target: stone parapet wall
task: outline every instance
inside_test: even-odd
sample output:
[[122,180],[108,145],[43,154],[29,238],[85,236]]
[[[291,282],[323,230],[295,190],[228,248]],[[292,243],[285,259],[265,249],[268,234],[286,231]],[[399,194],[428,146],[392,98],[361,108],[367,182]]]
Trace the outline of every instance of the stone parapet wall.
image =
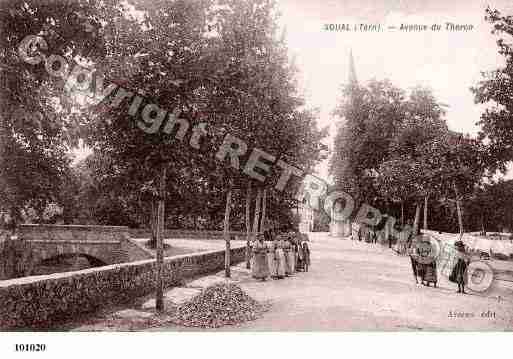
[[[135,298],[152,293],[155,288],[156,268],[154,259],[135,262],[118,264],[78,271],[0,281],[0,330],[27,329],[46,329],[57,323],[62,323],[72,319],[76,316],[85,313],[92,312],[108,304],[127,302]],[[179,285],[183,279],[218,271],[224,268],[224,250],[218,250],[164,258],[164,283],[166,287]],[[231,248],[231,265],[242,262],[245,257],[245,247]]]
[[24,224],[18,227],[18,235],[21,239],[28,240],[48,240],[57,241],[61,240],[66,241],[71,240],[94,241],[99,241],[118,240],[124,234],[129,234],[129,229],[125,226],[108,226],[86,225],[58,225]]
[[[164,238],[194,239],[198,239],[205,240],[212,239],[219,240],[224,239],[224,231],[213,231],[191,230],[180,230],[166,229],[164,232]],[[132,238],[151,238],[151,231],[148,229],[130,229],[130,234]],[[233,239],[240,240],[246,240],[246,232],[236,231],[229,231],[230,235]]]

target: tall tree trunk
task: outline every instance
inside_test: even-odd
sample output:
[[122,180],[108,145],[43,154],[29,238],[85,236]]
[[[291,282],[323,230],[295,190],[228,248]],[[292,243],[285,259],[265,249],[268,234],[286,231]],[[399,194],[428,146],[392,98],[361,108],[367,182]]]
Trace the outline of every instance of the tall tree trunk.
[[392,231],[390,227],[391,227],[388,220],[387,221],[385,225],[385,235],[388,241],[389,247],[390,248],[392,248],[392,237],[391,233]]
[[259,229],[260,232],[266,229],[266,211],[267,193],[267,189],[264,189],[263,193],[262,204],[262,211]]
[[10,212],[10,221],[8,227],[9,228],[11,232],[11,236],[17,236],[18,229],[18,225],[21,221],[22,220],[21,211],[19,207],[11,207]]
[[463,222],[463,217],[461,205],[461,201],[458,199],[456,202],[458,218],[459,232],[459,238],[461,239],[463,235],[464,231]]
[[456,184],[453,180],[453,186],[456,198],[456,203],[458,219],[459,231],[459,239],[460,241],[463,236],[464,231],[463,222],[463,215],[461,205],[461,201],[458,189],[457,188]]
[[257,194],[257,196],[255,202],[255,210],[253,226],[253,236],[255,239],[259,230],[260,210],[261,206],[262,196],[262,190],[263,189],[259,188]]
[[417,202],[416,206],[414,222],[413,229],[413,234],[416,235],[418,231],[419,227],[421,209],[421,205],[418,203]]
[[160,312],[164,310],[163,295],[163,251],[164,219],[165,203],[164,201],[166,185],[166,167],[163,165],[160,176],[158,205],[157,212],[157,220],[156,241],[157,239],[156,248],[156,272],[157,276],[156,285],[156,310]]
[[251,210],[251,191],[252,193],[251,181],[248,181],[247,191],[246,193],[245,214],[246,236],[246,251],[245,255],[246,263],[246,268],[250,270],[250,247],[251,225],[251,218],[250,214]]
[[404,203],[405,202],[401,201],[401,226],[404,227]]
[[231,260],[230,255],[231,255],[230,250],[230,242],[229,223],[231,208],[232,187],[230,183],[227,193],[224,221],[224,234],[226,246],[225,253],[225,277],[229,278],[231,276],[230,269]]
[[423,223],[423,229],[426,230],[427,230],[428,226],[428,196],[426,195],[424,199],[424,208]]
[[158,218],[157,220],[158,214],[158,200],[154,198],[152,198],[151,203],[150,228],[151,234],[150,243],[149,243],[151,248],[156,248],[157,238],[157,228]]

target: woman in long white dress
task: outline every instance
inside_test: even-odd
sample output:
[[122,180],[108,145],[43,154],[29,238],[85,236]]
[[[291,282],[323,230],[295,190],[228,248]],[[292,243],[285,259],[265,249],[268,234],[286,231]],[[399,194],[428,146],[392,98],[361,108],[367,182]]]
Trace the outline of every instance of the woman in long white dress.
[[278,279],[278,274],[277,270],[278,268],[277,263],[275,241],[269,241],[267,244],[267,249],[268,249],[267,253],[269,268],[270,273],[270,277],[274,279]]
[[292,267],[290,261],[290,242],[286,239],[288,238],[282,238],[280,241],[282,249],[283,249],[284,257],[284,264],[285,276],[290,276],[292,273]]
[[267,254],[267,247],[265,244],[263,235],[259,234],[255,243],[252,250],[252,274],[253,278],[265,280],[269,275],[269,268]]
[[275,258],[276,258],[276,267],[277,278],[280,279],[284,278],[285,274],[285,257],[283,249],[283,245],[281,239],[279,242],[276,238],[274,241],[276,250],[275,252],[276,254]]
[[291,275],[295,273],[296,261],[296,252],[295,243],[294,243],[292,238],[288,238],[290,239],[288,240],[290,249],[289,250],[289,261]]

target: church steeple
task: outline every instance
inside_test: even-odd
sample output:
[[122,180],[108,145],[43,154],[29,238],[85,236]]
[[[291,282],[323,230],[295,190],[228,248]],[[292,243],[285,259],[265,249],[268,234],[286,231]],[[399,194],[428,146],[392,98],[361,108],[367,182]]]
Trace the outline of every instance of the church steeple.
[[358,83],[357,79],[356,74],[352,49],[350,50],[349,59],[349,78],[348,76],[349,84],[352,85],[357,85]]

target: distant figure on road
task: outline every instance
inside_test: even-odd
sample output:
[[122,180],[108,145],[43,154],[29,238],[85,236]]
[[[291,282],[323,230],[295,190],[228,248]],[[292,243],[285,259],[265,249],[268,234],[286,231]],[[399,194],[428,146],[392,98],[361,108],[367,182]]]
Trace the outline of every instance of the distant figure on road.
[[308,272],[310,264],[310,251],[308,245],[309,244],[306,241],[302,243],[302,248],[304,260],[304,271],[307,272]]
[[269,275],[269,267],[267,253],[267,247],[264,241],[264,237],[261,233],[257,235],[257,240],[253,247],[252,263],[251,262],[252,274],[253,278],[258,279],[262,279],[264,282]]
[[299,271],[305,271],[305,259],[302,246],[301,240],[298,239],[295,244],[297,252],[296,261],[296,270]]
[[375,244],[377,243],[377,234],[375,230],[372,230],[371,233],[371,242]]

